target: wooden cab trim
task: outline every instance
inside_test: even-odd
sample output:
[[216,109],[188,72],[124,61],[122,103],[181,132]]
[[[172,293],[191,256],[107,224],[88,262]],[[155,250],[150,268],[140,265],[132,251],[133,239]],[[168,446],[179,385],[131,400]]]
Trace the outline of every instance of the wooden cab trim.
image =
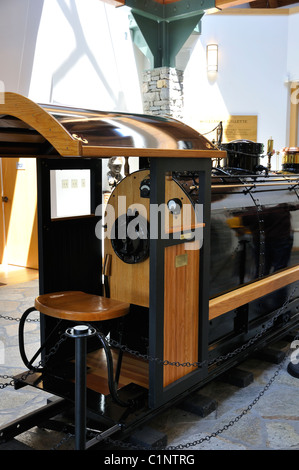
[[0,108],[0,156],[9,157],[68,157],[91,158],[109,158],[113,156],[188,158],[224,158],[227,152],[216,149],[206,138],[190,127],[171,118],[128,113],[108,112],[79,109],[65,106],[37,104],[26,97],[12,92],[1,93]]
[[62,156],[76,156],[81,155],[81,142],[74,139],[68,132],[55,118],[36,103],[21,95],[10,92],[6,92],[4,95],[4,102],[0,106],[0,114],[12,116],[17,118],[26,123],[44,137],[57,151]]
[[239,307],[255,300],[299,280],[299,266],[296,266],[279,272],[240,288],[210,300],[209,305],[209,321]]
[[121,147],[107,147],[85,146],[82,149],[82,156],[90,158],[95,157],[110,157],[115,155],[119,155],[131,157],[152,157],[175,158],[222,158],[226,157],[226,152],[217,150],[216,149],[208,150],[188,149],[190,150],[173,149],[151,148],[133,148],[129,147],[125,148]]

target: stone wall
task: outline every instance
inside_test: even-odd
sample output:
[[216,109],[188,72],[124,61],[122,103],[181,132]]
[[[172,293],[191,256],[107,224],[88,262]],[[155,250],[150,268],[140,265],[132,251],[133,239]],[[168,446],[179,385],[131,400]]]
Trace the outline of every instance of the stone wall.
[[143,93],[143,109],[146,114],[165,116],[170,116],[176,119],[183,119],[183,72],[174,68],[166,67],[162,67],[151,70],[144,71],[143,76],[142,95]]

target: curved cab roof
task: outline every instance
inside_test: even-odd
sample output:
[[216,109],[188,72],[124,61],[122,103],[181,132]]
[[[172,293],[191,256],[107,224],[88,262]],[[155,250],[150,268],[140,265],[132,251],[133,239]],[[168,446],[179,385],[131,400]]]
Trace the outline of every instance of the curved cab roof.
[[107,112],[44,104],[37,104],[23,96],[9,92],[4,94],[3,102],[0,106],[0,155],[4,156],[87,157],[132,156],[194,157],[217,158],[225,156],[225,152],[218,151],[206,138],[190,127],[181,122],[171,118],[129,113]]

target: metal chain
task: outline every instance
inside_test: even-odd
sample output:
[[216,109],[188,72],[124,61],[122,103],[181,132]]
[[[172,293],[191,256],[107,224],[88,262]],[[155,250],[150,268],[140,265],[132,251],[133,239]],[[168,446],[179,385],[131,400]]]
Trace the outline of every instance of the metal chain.
[[[102,436],[102,432],[91,431],[91,437],[107,443],[111,445],[134,450],[182,450],[199,445],[206,441],[209,442],[213,438],[218,436],[233,426],[255,406],[268,390],[280,372],[286,361],[290,350],[290,347],[283,362],[282,361],[273,375],[265,386],[246,408],[241,413],[231,420],[221,428],[214,432],[194,441],[183,444],[174,445],[159,447],[152,447],[152,448],[136,445],[119,440],[115,440],[109,437],[103,438]],[[76,435],[69,433],[52,449],[57,450],[62,445]],[[298,334],[295,339],[299,337]]]
[[[265,393],[270,387],[280,372],[285,363],[288,356],[289,350],[285,358],[281,363],[273,375],[265,386],[246,408],[241,413],[231,420],[221,428],[214,432],[201,438],[194,441],[183,444],[173,445],[168,446],[151,448],[151,450],[182,450],[199,445],[206,441],[209,441],[213,438],[218,436],[228,429],[234,425],[253,408],[264,395]],[[149,448],[135,445],[118,440],[114,440],[110,438],[105,438],[104,440],[112,445],[121,447],[139,450],[149,450]]]
[[67,338],[67,337],[66,333],[63,333],[60,338],[54,346],[50,349],[48,354],[36,365],[34,370],[30,370],[25,372],[20,378],[16,379],[14,377],[6,375],[0,375],[0,378],[5,379],[11,378],[12,380],[9,382],[4,384],[0,384],[0,389],[2,389],[8,386],[14,386],[16,381],[17,382],[21,380],[23,381],[26,380],[28,376],[37,372],[38,372],[37,368],[44,367],[45,365],[51,356],[52,356],[56,353],[60,346]]
[[[150,361],[154,361],[165,365],[189,367],[201,367],[207,364],[211,364],[221,362],[238,354],[254,343],[259,338],[264,335],[266,331],[270,328],[286,306],[298,288],[297,284],[283,305],[261,331],[257,332],[257,334],[246,343],[232,352],[208,362],[207,360],[200,362],[196,362],[192,363],[188,362],[182,363],[159,359],[146,354],[144,355],[137,351],[132,350],[125,345],[123,345],[112,339],[108,339],[110,344],[139,358]],[[227,430],[237,422],[252,409],[252,408],[260,399],[268,389],[276,378],[285,362],[286,358],[280,365],[272,377],[263,389],[253,401],[236,417],[217,431],[195,441],[184,444],[180,444],[177,446],[169,446],[163,448],[166,450],[180,450],[198,445],[215,437]],[[36,367],[38,368],[45,365],[51,356],[55,354],[63,342],[67,339],[67,335],[63,333],[58,341],[50,350],[43,360],[40,361]],[[133,446],[127,443],[120,441],[115,441],[108,437],[103,440],[124,447],[128,447],[138,449],[143,448],[138,446]],[[6,379],[11,378],[10,382],[4,384],[0,384],[0,390],[8,386],[14,386],[16,379],[8,375],[0,375],[0,378]],[[21,380],[25,380],[30,375],[36,372],[36,370],[29,370],[21,376]],[[57,444],[56,448],[60,447],[63,443],[70,439],[73,435],[69,434]],[[0,315],[0,318],[20,320],[12,317],[4,317]],[[97,435],[100,437],[100,433]]]
[[195,445],[199,445],[206,441],[210,441],[211,438],[216,437],[222,433],[227,430],[235,424],[252,409],[255,404],[260,400],[272,384],[278,375],[284,364],[285,364],[286,358],[279,366],[269,381],[265,386],[259,393],[255,399],[248,405],[246,409],[242,410],[242,412],[233,419],[231,420],[221,428],[214,432],[206,436],[192,442],[184,444],[180,444],[177,446],[169,446],[165,447],[165,450],[182,450],[190,447],[194,447]]
[[[6,316],[0,315],[0,318],[5,320],[16,321],[18,322],[22,319],[18,317],[19,318],[8,316]],[[39,318],[35,318],[31,319],[29,318],[24,321],[29,322],[40,322],[40,319]]]
[[[51,450],[58,450],[64,443],[68,442],[71,438],[75,437],[75,435],[71,433],[68,432],[65,437],[64,437],[56,444],[55,444]],[[61,433],[65,432],[63,428],[62,430]]]
[[10,382],[2,384],[0,384],[0,389],[3,389],[7,387],[8,386],[14,386],[14,378],[13,376],[5,375],[0,375],[0,378],[7,380],[5,379],[13,379]]
[[281,315],[283,311],[289,303],[299,286],[298,283],[291,292],[289,296],[284,303],[272,318],[264,325],[263,329],[257,332],[255,336],[248,340],[248,342],[237,348],[235,350],[224,355],[219,356],[211,361],[205,360],[201,362],[186,362],[182,363],[175,361],[164,360],[160,358],[154,357],[147,354],[141,354],[139,351],[133,350],[113,339],[109,338],[108,341],[110,345],[127,353],[134,356],[146,361],[150,361],[159,363],[165,366],[186,367],[198,367],[198,368],[217,363],[217,364],[231,358],[238,354],[242,352],[250,346],[251,346],[267,332],[273,325],[276,319]]

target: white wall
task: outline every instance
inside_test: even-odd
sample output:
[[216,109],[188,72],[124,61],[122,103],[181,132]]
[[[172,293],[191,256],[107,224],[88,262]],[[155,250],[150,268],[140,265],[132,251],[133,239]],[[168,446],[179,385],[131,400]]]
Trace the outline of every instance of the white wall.
[[291,15],[288,20],[288,39],[287,62],[287,74],[290,81],[295,80],[299,81],[299,62],[298,57],[299,35],[299,11],[298,13]]
[[[142,112],[141,81],[143,68],[147,66],[147,62],[133,44],[130,36],[128,15],[131,11],[126,7],[116,8],[99,0],[0,0],[0,81],[4,81],[5,89],[25,94],[35,101],[60,103],[97,109]],[[252,114],[258,116],[258,128],[257,139],[266,145],[268,139],[273,136],[275,149],[279,150],[288,144],[289,85],[285,82],[299,78],[299,62],[297,58],[299,22],[299,11],[289,15],[283,10],[267,15],[239,14],[235,11],[211,15],[206,14],[202,20],[202,35],[191,35],[177,58],[177,66],[185,70],[185,121],[197,129],[199,119],[226,114]],[[219,71],[215,77],[207,76],[205,49],[208,42],[217,42],[219,46]]]
[[127,7],[116,8],[98,0],[44,0],[44,5],[37,42],[29,97],[35,101],[59,103],[94,109],[142,112],[139,76],[132,43],[130,37],[128,15],[130,11]]
[[0,79],[3,83],[6,91],[13,91],[28,96],[28,93],[31,79],[32,67],[36,40],[43,4],[43,0],[1,0],[0,5]]
[[[213,15],[205,15],[202,20],[202,33],[193,45],[193,49],[185,70],[185,118],[188,123],[199,130],[199,120],[214,116],[239,115],[257,115],[258,121],[257,141],[265,144],[265,150],[268,138],[273,137],[275,148],[279,150],[286,145],[287,133],[286,122],[288,118],[288,88],[285,83],[287,73],[288,21],[288,15],[256,15],[217,14]],[[213,76],[207,74],[206,67],[206,46],[210,43],[217,43],[219,48],[219,71]]]

